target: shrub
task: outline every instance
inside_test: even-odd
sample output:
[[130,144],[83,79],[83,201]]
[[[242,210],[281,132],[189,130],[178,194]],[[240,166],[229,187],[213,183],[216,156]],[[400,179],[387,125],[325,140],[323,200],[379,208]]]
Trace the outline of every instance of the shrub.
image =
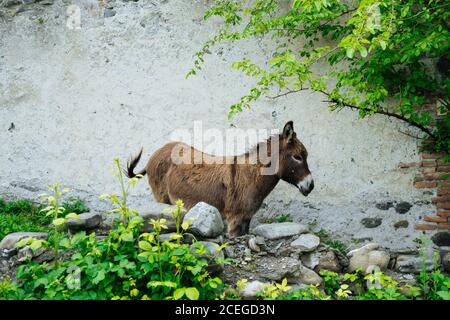
[[[57,238],[57,250],[62,249],[60,262],[58,258],[50,263],[38,264],[32,261],[19,267],[17,274],[17,289],[9,294],[9,298],[20,299],[212,299],[220,297],[223,293],[224,285],[220,278],[211,276],[206,269],[209,262],[205,255],[208,249],[198,241],[192,245],[182,243],[183,231],[188,228],[188,224],[181,224],[182,202],[177,200],[176,209],[172,212],[177,222],[177,232],[168,240],[162,241],[160,237],[161,231],[166,228],[165,219],[151,220],[155,231],[141,234],[143,220],[134,209],[129,208],[127,204],[127,190],[137,182],[137,178],[130,179],[125,183],[119,161],[115,160],[117,168],[116,175],[120,183],[121,195],[105,194],[100,197],[108,199],[116,208],[111,211],[118,215],[113,228],[105,238],[97,239],[94,232],[88,235],[83,231],[71,236],[62,233]],[[60,190],[58,185],[52,186],[53,195],[46,197],[50,205],[43,209],[52,216],[55,228],[63,223],[67,216],[63,218],[58,215],[64,211],[58,204],[64,190]],[[37,240],[24,239],[22,245],[26,244],[32,246]],[[49,245],[44,241],[40,241],[33,249]],[[217,258],[217,263],[224,263]]]

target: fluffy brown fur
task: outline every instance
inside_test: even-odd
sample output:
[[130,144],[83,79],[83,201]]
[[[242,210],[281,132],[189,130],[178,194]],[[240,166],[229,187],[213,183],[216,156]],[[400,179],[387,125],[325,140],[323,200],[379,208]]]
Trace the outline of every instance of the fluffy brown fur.
[[[234,237],[248,232],[250,220],[259,208],[266,197],[274,188],[281,179],[286,181],[298,187],[305,196],[314,188],[307,162],[307,152],[305,147],[297,138],[293,128],[293,123],[289,120],[279,137],[279,166],[274,175],[261,175],[261,168],[269,166],[267,159],[259,158],[258,149],[267,148],[267,155],[272,161],[276,160],[270,149],[270,138],[266,141],[258,144],[248,152],[241,155],[229,157],[218,157],[204,153],[192,147],[180,142],[168,143],[154,153],[150,158],[145,168],[137,174],[143,175],[147,174],[149,183],[156,201],[172,205],[177,199],[182,199],[187,210],[199,202],[205,202],[217,208],[227,221],[229,234]],[[128,177],[135,177],[134,169],[142,156],[142,151],[128,163],[127,170]],[[190,150],[191,160],[189,164],[183,163],[177,164],[172,161],[173,154],[181,156],[189,155]],[[257,162],[253,164],[248,160],[256,156]],[[202,159],[201,164],[195,164],[194,159]]]

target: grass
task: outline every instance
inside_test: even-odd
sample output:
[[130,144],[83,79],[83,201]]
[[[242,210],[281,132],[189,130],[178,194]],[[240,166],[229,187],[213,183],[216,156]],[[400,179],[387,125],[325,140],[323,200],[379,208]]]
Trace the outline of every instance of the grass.
[[270,224],[273,223],[293,222],[293,220],[290,214],[282,214],[272,218],[268,218],[264,220],[264,223]]
[[328,241],[324,241],[324,244],[332,248],[337,250],[343,254],[345,255],[348,251],[348,248],[342,241],[338,240],[326,240]]
[[[14,201],[6,201],[0,198],[0,240],[4,238],[9,233],[25,231],[36,232],[49,232],[49,227],[48,226],[51,222],[51,218],[47,217],[39,211],[44,207],[42,205],[36,204],[27,199],[21,199]],[[72,212],[81,213],[89,211],[89,209],[82,200],[75,198],[70,198],[61,205],[66,209],[62,215]]]

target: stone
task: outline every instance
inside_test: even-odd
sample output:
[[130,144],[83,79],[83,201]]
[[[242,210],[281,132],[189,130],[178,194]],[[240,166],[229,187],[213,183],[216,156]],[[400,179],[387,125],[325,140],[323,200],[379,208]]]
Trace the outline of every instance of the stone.
[[394,206],[392,201],[387,201],[385,202],[380,202],[375,205],[377,209],[382,210],[387,210],[393,207]]
[[424,251],[425,252],[423,257],[419,255],[399,255],[397,258],[395,268],[398,272],[419,274],[421,272],[424,262],[426,271],[431,271],[437,266],[441,263],[440,255],[437,251],[430,249]]
[[377,250],[379,245],[375,243],[370,243],[360,248],[350,251],[347,255],[350,259],[349,261],[348,272],[353,272],[358,269],[362,269],[365,274],[375,266],[382,270],[386,270],[390,260],[390,255],[386,252],[381,250]]
[[382,224],[382,218],[377,217],[375,218],[364,218],[361,220],[361,224],[363,225],[367,228],[375,228]]
[[[218,252],[218,247],[220,246],[216,243],[207,241],[197,241],[191,245],[191,252],[195,255],[199,257],[203,257],[208,259],[211,260],[217,257],[223,258],[224,254],[222,250]],[[201,245],[205,245],[205,252],[199,253],[198,254],[197,250],[200,250]]]
[[116,15],[116,11],[108,8],[104,10],[104,18],[107,18],[112,17]]
[[334,251],[330,250],[325,252],[325,254],[320,255],[320,256],[316,271],[320,271],[324,270],[336,272],[341,272],[341,267],[339,263],[339,261]]
[[396,229],[401,228],[407,228],[409,226],[409,222],[406,220],[403,220],[399,221],[394,224],[394,228]]
[[14,248],[10,249],[0,249],[0,258],[7,259],[9,259],[14,256],[18,253],[18,248]]
[[254,228],[252,231],[253,234],[269,239],[273,240],[297,235],[308,232],[308,228],[302,224],[290,222],[285,222],[281,223],[262,224]]
[[301,261],[295,258],[289,257],[278,257],[268,256],[263,258],[259,261],[258,268],[258,272],[261,277],[270,280],[278,282],[283,280],[285,278],[290,279],[294,278],[295,279],[299,277],[299,272],[302,265]]
[[239,293],[242,299],[254,299],[256,298],[258,293],[263,291],[265,287],[269,285],[268,283],[261,282],[257,280],[249,282],[246,282],[242,289],[239,289]]
[[445,271],[449,273],[450,273],[450,253],[446,253],[442,258],[442,265],[444,269],[444,271]]
[[188,220],[191,224],[188,230],[194,234],[203,237],[216,237],[222,234],[224,230],[224,226],[222,218],[220,213],[218,209],[204,202],[198,202],[194,207],[190,209],[184,217],[183,222]]
[[150,222],[151,220],[166,219],[165,225],[169,228],[165,229],[161,229],[161,233],[168,233],[176,231],[176,225],[175,220],[173,216],[170,212],[175,209],[175,206],[164,204],[156,204],[148,211],[140,213],[140,216],[144,219],[144,224],[141,232],[153,232],[153,226]]
[[317,273],[310,269],[302,265],[299,269],[297,278],[300,283],[308,285],[314,285],[321,284],[323,280]]
[[11,249],[15,248],[16,243],[17,243],[21,240],[30,237],[40,240],[45,240],[48,238],[48,234],[43,232],[14,232],[16,233],[11,233],[5,236],[0,243],[0,249]]
[[375,243],[371,243],[367,244],[362,247],[352,250],[347,253],[347,257],[349,257],[349,258],[356,254],[364,254],[377,249],[379,248],[379,244]]
[[442,246],[450,246],[450,232],[446,231],[442,231],[444,232],[438,232],[434,234],[431,238],[434,244],[441,247]]
[[408,212],[412,206],[413,205],[407,202],[403,201],[399,203],[395,206],[395,211],[400,214],[404,214]]
[[102,214],[98,212],[86,212],[88,213],[83,213],[78,215],[78,218],[70,218],[65,222],[65,226],[72,232],[74,232],[82,230],[90,230],[94,229],[100,225],[103,219],[102,218]]
[[349,260],[346,255],[337,250],[333,249],[333,251],[335,254],[338,260],[340,266],[344,267],[348,267],[349,265]]
[[248,245],[251,250],[255,252],[260,252],[261,250],[261,249],[258,245],[256,241],[256,237],[251,237],[248,241]]
[[314,252],[310,253],[308,253],[301,256],[301,260],[303,264],[307,267],[311,269],[315,269],[318,265],[320,261],[320,253]]
[[314,250],[319,246],[320,242],[320,238],[315,235],[311,234],[307,233],[309,234],[304,234],[300,235],[297,239],[290,244],[291,247],[298,249],[303,252],[310,252]]

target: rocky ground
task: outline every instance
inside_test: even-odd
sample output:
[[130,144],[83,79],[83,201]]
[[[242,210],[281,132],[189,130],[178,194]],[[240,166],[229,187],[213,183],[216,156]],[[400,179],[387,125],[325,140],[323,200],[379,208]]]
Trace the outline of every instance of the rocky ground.
[[[366,272],[374,270],[382,270],[402,284],[415,284],[415,275],[420,272],[422,265],[422,258],[419,254],[419,249],[391,250],[371,241],[349,252],[344,252],[324,243],[323,239],[309,231],[308,227],[298,223],[288,222],[262,224],[250,230],[250,234],[234,238],[228,238],[225,232],[226,226],[217,209],[205,203],[199,203],[185,214],[183,219],[191,221],[191,225],[184,237],[184,242],[202,241],[210,250],[210,257],[224,256],[229,262],[223,266],[211,263],[210,270],[220,275],[225,282],[234,285],[241,279],[248,279],[246,291],[241,294],[248,299],[265,283],[274,281],[279,282],[285,277],[291,285],[299,286],[322,283],[320,271],[327,270],[341,273],[352,272],[359,268]],[[0,243],[0,278],[7,276],[13,278],[16,268],[30,257],[37,262],[51,261],[53,257],[51,251],[43,249],[33,252],[28,248],[16,249],[15,244],[23,238],[31,236],[40,239],[46,239],[48,235],[44,233],[19,232],[7,235]],[[450,272],[450,232],[441,232],[434,235],[430,244],[423,249],[427,269],[431,270],[437,263],[446,272]],[[106,234],[114,218],[95,212],[81,214],[79,220],[71,219],[66,222],[68,232],[73,233],[82,230],[95,231],[98,236]],[[166,240],[175,230],[175,224],[171,215],[163,210],[172,207],[162,204],[153,210],[142,214],[145,222],[143,231],[151,231],[150,219],[166,218],[168,229],[160,236]],[[217,246],[224,243],[229,245],[222,251],[217,251]]]

